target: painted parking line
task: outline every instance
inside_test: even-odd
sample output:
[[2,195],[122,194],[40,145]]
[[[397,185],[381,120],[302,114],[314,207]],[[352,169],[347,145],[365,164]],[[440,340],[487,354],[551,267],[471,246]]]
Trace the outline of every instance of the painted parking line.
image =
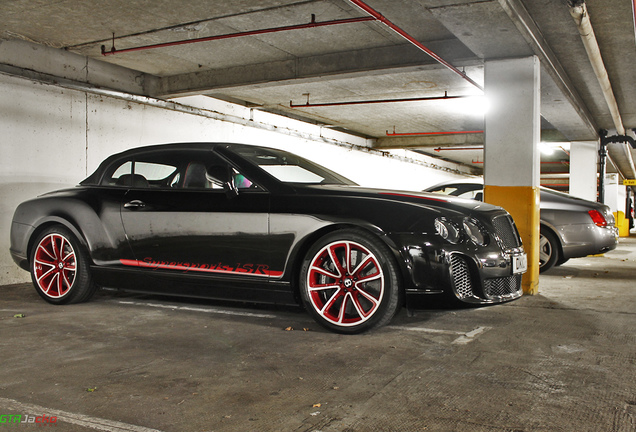
[[[119,300],[116,303],[128,305],[150,307],[162,309],[199,312],[235,316],[254,317],[271,319],[282,318],[273,314],[267,314],[247,312],[222,309],[211,307],[200,307],[182,306],[159,303],[157,303]],[[422,332],[434,334],[441,334],[454,335],[459,336],[451,343],[459,345],[463,345],[469,343],[482,333],[490,329],[490,327],[478,327],[468,332],[420,327],[398,326],[387,326],[386,328],[397,330],[401,330]]]
[[490,329],[490,327],[479,327],[459,337],[452,342],[454,344],[463,345],[467,344],[472,341],[479,335]]
[[129,305],[142,306],[174,310],[178,310],[200,312],[207,313],[249,317],[268,318],[270,319],[275,318],[279,318],[277,315],[247,312],[238,311],[214,308],[183,306],[172,305],[153,303],[146,302],[126,301],[121,300],[116,303]]
[[414,331],[435,334],[442,334],[455,335],[460,336],[453,340],[452,344],[464,345],[473,341],[478,336],[486,331],[490,329],[490,327],[478,327],[468,332],[449,330],[420,327],[396,326],[387,326],[387,328],[398,330]]
[[[0,398],[0,408],[5,408],[24,413],[21,417],[28,417],[41,419],[37,426],[48,426],[55,425],[59,422],[70,423],[92,429],[108,432],[163,432],[159,430],[95,417],[60,410],[52,409],[32,404],[24,403],[10,399]],[[47,423],[41,422],[43,417],[49,418]],[[55,422],[51,421],[55,417]]]

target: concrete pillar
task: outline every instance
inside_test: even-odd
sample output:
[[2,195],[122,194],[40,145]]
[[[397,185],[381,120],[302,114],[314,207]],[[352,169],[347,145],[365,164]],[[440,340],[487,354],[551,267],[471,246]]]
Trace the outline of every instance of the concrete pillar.
[[597,174],[598,152],[598,141],[576,141],[571,143],[570,148],[570,180],[569,193],[573,196],[592,201],[597,201],[597,189],[598,179]]
[[539,216],[540,154],[538,148],[540,137],[540,62],[536,56],[526,58],[490,61],[485,64],[485,93],[489,106],[485,121],[484,182],[484,201],[504,207],[512,216],[519,230],[528,258],[528,271],[524,274],[522,283],[524,294],[538,294],[539,266]]

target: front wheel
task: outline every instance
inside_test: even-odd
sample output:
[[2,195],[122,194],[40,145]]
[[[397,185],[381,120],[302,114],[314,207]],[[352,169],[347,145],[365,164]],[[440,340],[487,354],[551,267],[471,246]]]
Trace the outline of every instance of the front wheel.
[[388,247],[371,234],[361,231],[348,229],[333,232],[320,239],[308,252],[301,268],[300,283],[301,296],[306,307],[318,323],[331,330],[341,333],[359,333],[388,323],[395,314],[399,306],[400,282],[397,265]]
[[90,299],[96,290],[89,269],[89,259],[84,247],[66,227],[56,225],[49,228],[39,234],[34,243],[30,261],[32,281],[39,295],[49,303],[58,304],[78,303]]

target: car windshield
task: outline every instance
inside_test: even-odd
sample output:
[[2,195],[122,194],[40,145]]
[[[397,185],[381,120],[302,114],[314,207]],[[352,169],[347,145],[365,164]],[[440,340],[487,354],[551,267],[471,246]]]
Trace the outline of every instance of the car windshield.
[[322,184],[357,185],[348,179],[317,164],[298,156],[284,151],[273,149],[253,147],[240,147],[232,150],[245,159],[258,166],[263,170],[283,183],[304,184]]

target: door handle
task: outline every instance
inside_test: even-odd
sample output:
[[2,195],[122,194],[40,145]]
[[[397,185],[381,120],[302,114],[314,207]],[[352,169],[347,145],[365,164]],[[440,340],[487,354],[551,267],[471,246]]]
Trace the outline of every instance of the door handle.
[[144,208],[146,205],[143,201],[139,200],[133,200],[124,204],[124,208],[129,209],[135,209]]

